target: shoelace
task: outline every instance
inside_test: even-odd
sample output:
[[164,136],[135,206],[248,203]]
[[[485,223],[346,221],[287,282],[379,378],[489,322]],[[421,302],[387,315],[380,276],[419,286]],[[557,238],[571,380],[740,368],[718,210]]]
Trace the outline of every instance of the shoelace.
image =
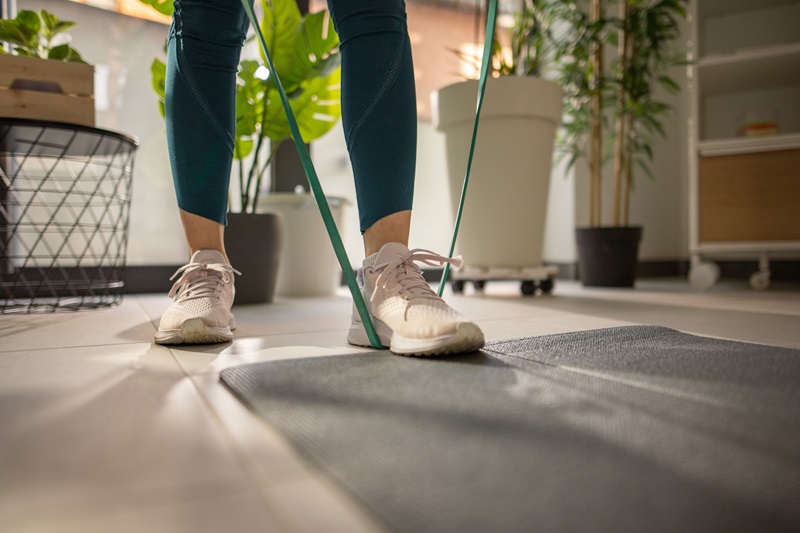
[[190,263],[178,269],[170,279],[170,281],[179,275],[181,276],[174,284],[169,293],[169,297],[173,297],[177,294],[180,301],[196,298],[214,296],[221,285],[230,281],[234,273],[240,275],[241,273],[228,264],[218,263],[205,264],[201,263]]
[[[377,286],[383,284],[388,290],[399,285],[401,295],[408,299],[409,305],[406,309],[406,315],[411,305],[425,299],[440,300],[439,296],[434,292],[424,278],[421,269],[415,262],[419,262],[429,266],[439,267],[449,264],[458,270],[463,264],[462,257],[449,258],[424,249],[414,249],[384,265],[375,266],[375,270],[381,272],[376,281]],[[371,300],[375,297],[373,292]]]

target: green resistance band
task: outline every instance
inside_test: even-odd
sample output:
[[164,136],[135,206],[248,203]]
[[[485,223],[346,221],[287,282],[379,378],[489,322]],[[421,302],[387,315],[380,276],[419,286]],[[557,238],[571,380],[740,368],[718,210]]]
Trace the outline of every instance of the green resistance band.
[[[379,349],[384,349],[376,332],[354,274],[351,265],[321,186],[314,166],[300,132],[293,112],[276,70],[258,21],[248,0],[240,0],[243,6],[250,22],[256,33],[265,56],[287,117],[287,121],[305,173],[344,276],[372,347]],[[474,150],[480,112],[482,105],[491,54],[497,10],[497,0],[490,0],[481,72],[479,83],[477,111],[466,174],[457,215],[453,238],[449,256],[453,254],[465,198]],[[440,297],[446,282],[450,265],[446,263],[439,291]]]
[[378,349],[384,348],[378,337],[368,311],[334,220],[305,143],[301,135],[293,112],[276,70],[258,21],[248,0],[241,0],[251,24],[255,30],[268,63],[269,68],[286,114],[292,137],[296,145],[301,162],[322,217],[337,258],[372,347]]
[[[448,257],[452,257],[454,253],[468,187],[476,142],[480,116],[484,98],[485,88],[491,61],[491,57],[497,13],[497,0],[490,0],[487,16],[487,21],[478,90],[476,113],[465,176],[463,184],[450,248]],[[450,271],[450,263],[446,263],[443,272],[438,291],[438,297],[442,296]]]

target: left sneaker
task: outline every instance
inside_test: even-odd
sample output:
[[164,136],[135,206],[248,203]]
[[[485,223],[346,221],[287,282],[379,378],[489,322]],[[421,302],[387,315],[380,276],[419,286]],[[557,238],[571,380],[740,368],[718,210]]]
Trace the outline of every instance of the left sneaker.
[[222,254],[215,250],[201,250],[194,253],[189,264],[180,268],[170,279],[180,276],[173,286],[169,294],[175,300],[162,316],[154,341],[159,344],[196,344],[228,342],[233,339],[234,318],[231,312],[235,292],[234,283],[234,274],[240,273],[227,264]]
[[[424,278],[421,269],[414,263],[418,261],[429,266],[441,266],[448,262],[457,268],[461,266],[461,258],[447,258],[426,250],[417,249],[411,250],[399,243],[387,243],[375,254],[364,260],[363,266],[358,273],[358,281],[372,320],[382,344],[395,354],[421,356],[453,354],[479,350],[484,344],[484,336],[479,327],[462,316],[443,301],[431,288]],[[367,347],[371,346],[359,314],[354,306],[352,321],[347,339],[350,344]]]

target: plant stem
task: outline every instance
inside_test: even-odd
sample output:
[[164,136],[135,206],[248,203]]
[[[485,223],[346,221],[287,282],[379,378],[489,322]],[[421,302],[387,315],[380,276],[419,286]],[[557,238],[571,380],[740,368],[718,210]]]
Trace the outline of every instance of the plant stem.
[[277,152],[279,146],[282,141],[273,141],[268,159],[266,161],[262,166],[257,178],[253,203],[252,213],[255,213],[258,196],[259,196],[263,177],[272,160]]
[[[591,198],[590,213],[590,225],[597,228],[601,223],[601,210],[602,206],[601,197],[602,175],[602,115],[603,111],[602,98],[603,76],[603,52],[602,41],[595,36],[593,40],[591,53],[593,70],[592,83],[591,112],[592,110],[590,148],[590,194]],[[590,19],[593,26],[603,19],[603,4],[602,0],[591,0],[591,14]]]
[[260,123],[261,127],[259,131],[258,137],[254,153],[254,160],[249,172],[247,181],[246,198],[247,203],[243,205],[242,212],[247,212],[246,205],[251,203],[253,204],[250,212],[254,212],[255,208],[255,202],[258,195],[258,191],[256,191],[253,198],[250,197],[250,189],[256,168],[259,168],[258,160],[263,142],[266,137],[263,131],[266,120],[268,107],[266,102],[268,95],[268,88],[265,88],[264,93],[264,98],[263,109]]
[[623,207],[622,218],[622,223],[625,227],[629,225],[630,211],[630,195],[632,184],[633,135],[632,128],[633,117],[629,114],[626,118],[625,131],[626,129],[626,148],[624,154],[624,168],[623,191],[623,198],[622,203]]
[[618,31],[618,72],[619,78],[617,88],[617,107],[615,121],[614,174],[613,221],[615,226],[621,226],[622,211],[623,181],[626,167],[625,160],[629,150],[626,133],[626,117],[627,113],[625,107],[626,102],[628,57],[629,50],[626,23],[629,11],[629,5],[628,0],[620,0],[619,8],[620,24]]
[[238,160],[239,174],[240,197],[240,201],[242,203],[240,208],[243,213],[244,210],[244,195],[243,190],[244,182],[243,161],[240,156],[240,154],[237,143],[234,143],[234,157]]

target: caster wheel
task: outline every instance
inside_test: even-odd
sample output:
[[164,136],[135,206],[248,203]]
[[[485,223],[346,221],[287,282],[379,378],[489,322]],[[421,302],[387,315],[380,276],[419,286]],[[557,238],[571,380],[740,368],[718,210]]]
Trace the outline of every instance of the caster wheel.
[[759,271],[754,273],[750,277],[750,284],[753,289],[758,290],[765,290],[769,287],[770,283],[770,271]]
[[474,287],[476,291],[483,291],[485,287],[487,281],[483,280],[477,280],[473,282],[473,287]]
[[526,296],[533,296],[536,291],[536,286],[534,281],[530,281],[526,280],[521,283],[521,293]]
[[464,285],[465,287],[464,281],[453,281],[452,284],[452,291],[457,294],[462,294],[464,291]]
[[696,289],[705,291],[710,289],[718,281],[720,273],[719,268],[714,262],[699,262],[691,267],[689,276],[689,280],[692,286]]
[[548,294],[552,293],[554,287],[554,283],[552,279],[544,279],[539,282],[539,287],[543,294]]

